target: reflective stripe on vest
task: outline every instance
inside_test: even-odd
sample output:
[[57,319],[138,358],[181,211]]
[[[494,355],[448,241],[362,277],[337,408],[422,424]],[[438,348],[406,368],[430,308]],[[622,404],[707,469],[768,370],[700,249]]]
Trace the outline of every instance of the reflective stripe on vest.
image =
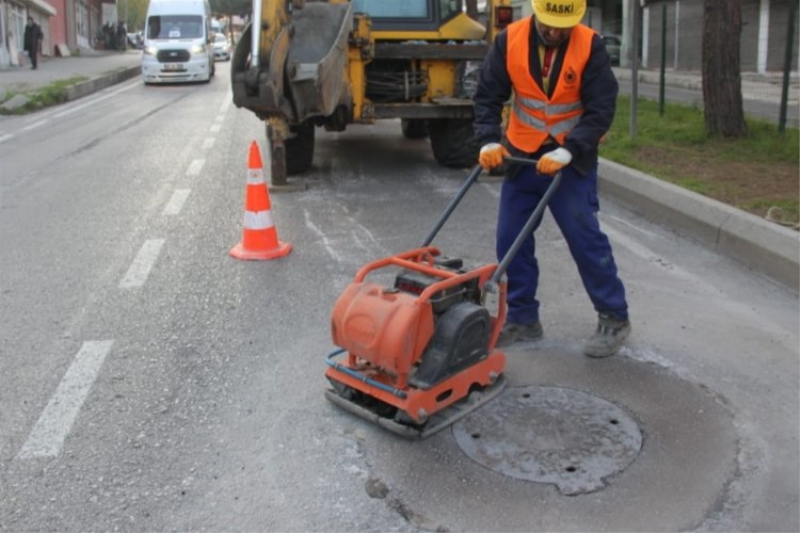
[[508,29],[507,68],[514,87],[514,97],[507,135],[514,146],[527,152],[536,152],[549,137],[553,137],[562,145],[568,132],[578,123],[583,112],[583,108],[580,98],[580,88],[582,74],[591,52],[591,43],[595,32],[586,26],[578,25],[572,31],[563,59],[561,70],[552,96],[549,99],[530,74],[529,59],[531,53],[529,42],[532,20],[527,18],[511,24]]

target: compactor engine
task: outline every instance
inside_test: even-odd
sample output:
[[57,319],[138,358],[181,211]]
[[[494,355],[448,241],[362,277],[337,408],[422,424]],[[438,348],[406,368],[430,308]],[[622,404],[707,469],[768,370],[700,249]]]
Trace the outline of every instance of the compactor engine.
[[[422,438],[450,424],[464,413],[492,397],[502,389],[501,375],[505,362],[504,354],[493,349],[493,344],[505,315],[504,305],[493,314],[482,304],[482,290],[497,265],[465,269],[461,260],[442,258],[438,249],[428,246],[371,263],[361,269],[336,302],[332,315],[332,338],[340,349],[330,354],[326,375],[332,387],[325,395],[338,405],[406,437]],[[367,274],[391,268],[399,269],[392,285],[383,285],[366,280]],[[470,403],[463,400],[478,390],[483,394]],[[342,363],[335,359],[346,352]]]

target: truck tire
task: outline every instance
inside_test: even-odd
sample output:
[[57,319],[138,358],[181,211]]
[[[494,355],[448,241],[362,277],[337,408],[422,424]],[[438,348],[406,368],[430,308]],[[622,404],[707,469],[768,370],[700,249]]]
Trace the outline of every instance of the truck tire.
[[307,171],[311,168],[313,161],[313,156],[315,145],[315,127],[313,121],[307,120],[301,124],[290,128],[292,133],[296,136],[286,139],[285,143],[286,170],[288,175],[293,175],[303,173]]
[[477,164],[480,147],[474,137],[472,119],[437,119],[428,121],[431,145],[436,162],[444,166],[454,168],[464,168],[473,166]]
[[404,137],[408,139],[423,139],[428,137],[429,135],[427,120],[413,119],[401,119],[401,126]]

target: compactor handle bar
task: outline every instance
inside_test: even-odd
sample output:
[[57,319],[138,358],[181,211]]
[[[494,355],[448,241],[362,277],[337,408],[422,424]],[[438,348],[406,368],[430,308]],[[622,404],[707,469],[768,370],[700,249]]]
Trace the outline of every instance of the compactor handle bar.
[[[428,236],[423,243],[422,247],[430,245],[434,238],[470,188],[480,175],[483,169],[480,165],[476,165],[457,194],[452,200]],[[504,161],[529,165],[536,165],[538,160],[509,156],[504,158]]]
[[[563,174],[558,170],[543,197],[508,251],[489,280],[492,284],[497,284],[524,241],[531,233],[559,184]],[[467,178],[464,184],[450,203],[422,245],[424,247],[430,245],[436,235],[484,169],[478,164]],[[536,165],[538,160],[510,156],[503,159],[506,162],[528,165]]]
[[436,223],[434,227],[422,244],[422,248],[430,245],[434,238],[465,195],[471,186],[477,179],[483,170],[480,165],[476,165],[455,197],[451,201],[444,212]]

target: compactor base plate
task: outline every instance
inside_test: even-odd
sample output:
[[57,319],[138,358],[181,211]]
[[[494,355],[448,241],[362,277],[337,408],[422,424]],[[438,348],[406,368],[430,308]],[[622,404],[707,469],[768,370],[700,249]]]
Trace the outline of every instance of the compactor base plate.
[[340,394],[334,389],[325,390],[325,397],[334,404],[354,414],[405,438],[415,440],[420,440],[428,437],[441,430],[446,428],[500,394],[508,383],[504,375],[500,375],[495,382],[479,391],[473,391],[468,396],[433,415],[423,425],[410,424],[397,421],[398,415],[391,418],[382,416],[371,409],[363,402],[359,402],[354,399],[358,395],[348,394],[349,398]]

